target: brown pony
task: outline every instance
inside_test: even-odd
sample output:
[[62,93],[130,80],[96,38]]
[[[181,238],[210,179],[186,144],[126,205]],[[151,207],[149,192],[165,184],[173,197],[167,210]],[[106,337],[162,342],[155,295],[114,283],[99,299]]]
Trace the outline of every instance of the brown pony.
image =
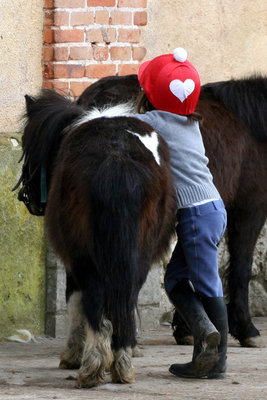
[[[267,78],[259,75],[246,78],[206,84],[202,88],[197,110],[201,118],[201,130],[207,154],[210,161],[209,166],[214,177],[214,181],[226,205],[228,216],[228,226],[227,235],[230,257],[228,281],[229,302],[228,307],[229,331],[244,346],[256,346],[259,332],[253,324],[249,313],[248,302],[248,287],[251,276],[251,270],[254,250],[257,239],[266,219],[267,211],[267,192],[266,188],[267,176]],[[98,81],[85,90],[76,102],[86,108],[104,102],[115,103],[138,96],[140,88],[136,74],[122,77],[108,77]],[[189,333],[176,313],[173,321],[174,335],[178,342]]]

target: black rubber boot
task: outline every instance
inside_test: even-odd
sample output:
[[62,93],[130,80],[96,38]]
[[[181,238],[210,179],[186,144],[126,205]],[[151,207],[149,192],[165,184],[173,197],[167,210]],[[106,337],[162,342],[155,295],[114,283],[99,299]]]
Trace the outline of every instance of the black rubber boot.
[[220,333],[221,339],[218,349],[219,360],[218,361],[209,373],[208,376],[209,379],[224,379],[225,377],[227,365],[226,366],[227,350],[228,326],[227,306],[226,306],[224,297],[217,297],[213,298],[203,297],[202,302],[207,313],[210,319]]
[[176,285],[169,296],[170,299],[193,333],[194,341],[194,351],[191,363],[183,364],[173,364],[168,371],[178,376],[187,377],[201,377],[205,376],[209,373],[219,360],[218,351],[218,346],[220,342],[220,334],[209,318],[198,296],[194,293],[188,280],[183,280]]
[[175,340],[178,345],[192,345],[195,343],[194,342],[191,330],[188,327],[183,318],[182,318],[177,310],[175,310],[172,322],[173,336]]
[[197,377],[194,371],[194,367],[195,359],[197,359],[199,352],[201,352],[201,347],[199,341],[194,347],[194,351],[192,360],[193,361],[185,364],[174,364],[169,368],[170,372],[177,376],[188,378],[197,378],[220,379],[224,379],[226,371],[227,338],[228,330],[228,324],[227,311],[224,298],[222,297],[211,298],[203,297],[202,299],[202,303],[204,307],[207,314],[214,325],[218,330],[220,332],[221,338],[220,342],[218,346],[218,360],[210,370],[198,376]]

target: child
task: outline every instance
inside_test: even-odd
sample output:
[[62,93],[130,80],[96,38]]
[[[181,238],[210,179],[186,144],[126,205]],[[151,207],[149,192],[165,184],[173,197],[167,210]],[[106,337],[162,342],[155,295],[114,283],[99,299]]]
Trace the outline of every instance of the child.
[[181,48],[176,48],[173,54],[162,55],[144,63],[140,67],[138,77],[145,94],[138,109],[147,113],[134,116],[151,125],[157,132],[161,134],[168,144],[171,158],[171,169],[177,194],[178,210],[177,214],[178,222],[177,229],[178,241],[166,270],[165,277],[165,288],[170,299],[181,316],[188,325],[194,335],[194,347],[192,361],[185,364],[172,364],[169,371],[175,375],[188,378],[206,378],[215,379],[224,378],[226,369],[227,335],[228,330],[227,315],[221,280],[218,273],[218,244],[226,228],[226,211],[222,200],[215,186],[210,172],[198,122],[194,114],[197,105],[200,92],[200,81],[198,73],[194,67],[187,59],[187,52]]

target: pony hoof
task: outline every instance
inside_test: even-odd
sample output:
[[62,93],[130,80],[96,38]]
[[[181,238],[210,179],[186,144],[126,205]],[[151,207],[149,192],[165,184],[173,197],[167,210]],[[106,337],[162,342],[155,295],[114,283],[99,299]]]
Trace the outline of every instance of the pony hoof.
[[132,365],[127,365],[129,366],[124,365],[123,369],[121,366],[116,365],[116,363],[112,363],[110,370],[113,384],[114,383],[131,383],[135,382],[135,371]]
[[135,382],[135,371],[133,366],[131,360],[132,349],[128,348],[125,350],[126,349],[121,349],[118,351],[114,353],[114,360],[111,365],[110,370],[113,384],[114,383],[131,383]]
[[187,335],[189,336],[179,337],[175,337],[174,335],[175,340],[178,346],[179,345],[194,345],[194,341],[193,336],[191,336]]
[[84,388],[91,388],[95,386],[97,386],[104,383],[104,381],[103,377],[97,376],[88,376],[80,374],[78,378],[76,383],[75,388],[79,389]]
[[242,347],[253,348],[259,348],[264,347],[264,345],[260,336],[254,336],[256,337],[251,337],[240,340],[240,344]]
[[140,348],[141,347],[135,346],[132,350],[132,357],[144,357],[144,354]]
[[135,381],[135,373],[134,368],[132,371],[128,371],[128,373],[124,375],[121,374],[117,374],[114,370],[111,372],[112,378],[112,382],[115,383],[120,383],[125,384],[134,383]]

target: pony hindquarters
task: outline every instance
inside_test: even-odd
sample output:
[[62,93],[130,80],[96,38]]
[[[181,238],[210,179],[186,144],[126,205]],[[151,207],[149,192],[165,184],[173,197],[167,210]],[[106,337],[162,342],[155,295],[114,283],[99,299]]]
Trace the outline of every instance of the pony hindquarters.
[[[47,227],[51,241],[56,251],[68,267],[81,294],[82,309],[86,319],[86,336],[78,381],[78,387],[90,387],[103,382],[105,370],[110,368],[113,382],[134,382],[134,371],[131,360],[131,350],[136,344],[135,310],[140,289],[146,279],[150,264],[166,250],[174,230],[175,214],[175,198],[169,171],[167,144],[148,125],[132,117],[116,117],[114,118],[98,118],[88,122],[83,118],[81,124],[77,123],[63,141],[58,156],[49,194],[46,216]],[[71,360],[64,359],[66,365]]]

